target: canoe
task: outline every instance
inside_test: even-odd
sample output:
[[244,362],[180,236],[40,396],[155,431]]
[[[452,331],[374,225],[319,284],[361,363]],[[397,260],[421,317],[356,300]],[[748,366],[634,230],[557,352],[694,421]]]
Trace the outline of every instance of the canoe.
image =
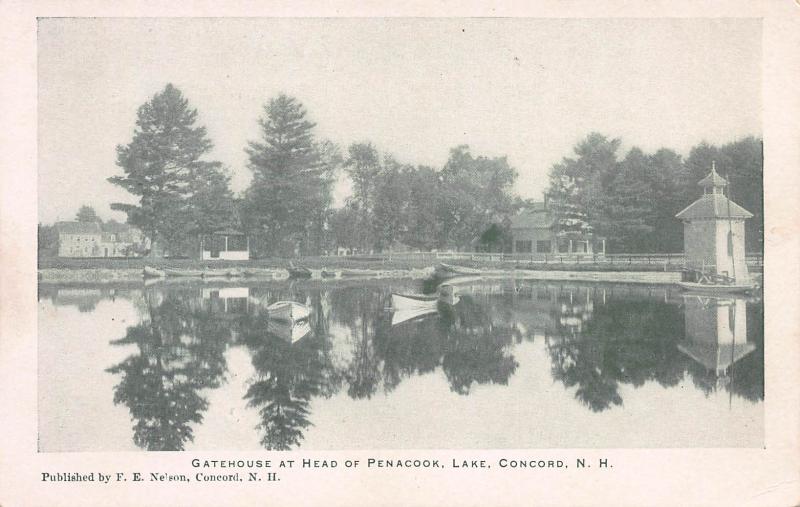
[[425,295],[399,294],[394,293],[391,295],[392,307],[394,311],[418,310],[431,309],[436,310],[439,299],[438,295],[431,296]]
[[289,278],[311,278],[312,274],[310,269],[302,267],[288,267]]
[[143,278],[162,278],[166,276],[164,271],[148,266],[144,266],[143,271]]
[[679,282],[676,284],[685,290],[697,293],[712,294],[719,294],[740,293],[749,291],[755,288],[755,285],[751,283],[729,284],[707,284],[692,282]]
[[170,269],[168,268],[164,270],[165,275],[169,277],[203,277],[203,270],[188,270]]
[[271,320],[268,322],[267,331],[285,341],[292,344],[300,340],[311,333],[311,327],[308,319],[296,322],[286,321]]
[[305,319],[309,317],[311,310],[307,305],[293,301],[279,301],[272,304],[267,307],[267,312],[270,319],[282,320],[284,321],[293,322]]

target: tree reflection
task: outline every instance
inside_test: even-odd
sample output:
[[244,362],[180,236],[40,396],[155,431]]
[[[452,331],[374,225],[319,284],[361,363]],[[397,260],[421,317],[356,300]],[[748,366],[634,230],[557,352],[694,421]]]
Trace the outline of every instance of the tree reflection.
[[252,350],[252,360],[256,374],[245,394],[249,406],[258,409],[261,421],[258,427],[263,431],[262,445],[269,450],[289,450],[300,445],[305,429],[311,425],[309,407],[311,399],[318,396],[329,397],[336,391],[338,380],[330,362],[327,335],[318,332],[325,329],[321,299],[318,294],[311,302],[315,310],[312,315],[311,333],[294,343],[269,332],[268,317],[259,315],[248,320],[244,335],[245,341]]
[[134,443],[144,449],[154,451],[183,450],[186,443],[193,440],[192,423],[199,424],[208,405],[207,400],[198,393],[199,389],[219,387],[226,369],[224,351],[230,338],[229,323],[217,321],[200,307],[196,295],[169,293],[161,302],[159,293],[148,291],[143,295],[147,305],[147,316],[140,324],[128,328],[125,337],[110,342],[115,345],[135,345],[139,351],[105,371],[122,377],[114,389],[114,403],[127,405],[133,421]]
[[637,387],[652,379],[664,386],[676,386],[683,377],[686,367],[686,360],[678,353],[677,342],[683,334],[683,318],[677,306],[648,301],[613,302],[595,307],[591,318],[584,322],[582,332],[558,335],[548,338],[552,376],[568,387],[577,387],[575,397],[593,411],[598,412],[623,403],[619,390],[619,383],[626,383]]
[[518,366],[514,356],[507,351],[519,335],[517,328],[506,318],[497,318],[496,309],[478,304],[470,297],[462,297],[460,302],[452,311],[443,313],[443,322],[444,354],[442,358],[442,368],[450,383],[451,390],[462,395],[468,395],[472,385],[489,383],[506,385]]

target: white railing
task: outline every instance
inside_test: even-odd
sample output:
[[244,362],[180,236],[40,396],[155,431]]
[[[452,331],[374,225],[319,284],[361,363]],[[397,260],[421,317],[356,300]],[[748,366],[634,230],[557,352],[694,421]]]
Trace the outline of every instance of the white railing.
[[[380,260],[413,261],[468,261],[557,264],[593,264],[616,265],[662,265],[680,267],[685,266],[685,256],[681,253],[668,254],[660,253],[614,254],[594,254],[566,253],[544,254],[540,253],[526,254],[471,252],[386,252],[371,254],[361,254],[337,257],[342,259],[365,260],[371,259]],[[759,254],[748,254],[746,260],[747,266],[763,266],[763,256]]]

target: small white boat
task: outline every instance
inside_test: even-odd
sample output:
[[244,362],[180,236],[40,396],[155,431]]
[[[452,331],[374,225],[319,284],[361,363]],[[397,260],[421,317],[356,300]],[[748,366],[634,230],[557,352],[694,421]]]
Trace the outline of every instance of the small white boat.
[[751,283],[715,284],[708,283],[686,282],[679,282],[676,284],[685,290],[698,293],[711,294],[719,294],[740,293],[749,291],[754,289],[755,285]]
[[311,333],[311,327],[308,319],[296,322],[271,320],[268,323],[268,331],[283,340],[292,344],[300,340]]
[[394,294],[391,295],[392,301],[392,309],[395,311],[400,311],[424,309],[431,309],[436,310],[439,299],[438,295],[430,296],[426,295]]
[[279,301],[272,304],[267,307],[267,312],[270,319],[283,320],[283,321],[294,322],[308,318],[311,312],[310,307],[304,304],[293,301]]
[[143,278],[164,278],[166,275],[164,271],[148,266],[144,266],[143,271]]

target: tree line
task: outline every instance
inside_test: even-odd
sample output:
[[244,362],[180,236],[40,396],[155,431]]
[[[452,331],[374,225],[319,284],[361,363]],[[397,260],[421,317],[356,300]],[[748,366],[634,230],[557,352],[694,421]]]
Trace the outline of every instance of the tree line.
[[[230,173],[221,162],[208,158],[213,146],[204,126],[197,125],[198,113],[177,88],[170,84],[139,108],[132,141],[117,147],[117,164],[124,173],[108,180],[139,198],[135,204],[113,203],[111,208],[126,213],[128,223],[141,229],[150,240],[153,252],[169,251],[172,255],[198,252],[198,238],[219,229],[234,228],[248,232],[255,257],[329,254],[339,246],[357,252],[385,251],[399,248],[470,250],[488,242],[504,248],[509,244],[510,217],[529,204],[513,192],[518,173],[505,158],[473,155],[468,146],[453,147],[443,168],[409,165],[381,152],[368,141],[356,142],[343,150],[330,141],[317,138],[305,107],[296,99],[282,94],[265,104],[259,122],[260,137],[244,144],[252,177],[249,187],[238,196],[230,190]],[[696,182],[707,173],[714,159],[721,173],[730,175],[737,193],[733,198],[756,215],[749,226],[748,246],[760,248],[763,229],[761,190],[761,140],[750,137],[718,148],[704,143],[693,148],[685,160],[672,150],[663,149],[649,155],[634,147],[622,158],[617,155],[621,141],[593,133],[575,147],[575,155],[551,167],[547,195],[560,230],[573,229],[607,235],[611,250],[665,252],[682,250],[682,227],[673,215],[700,195]],[[332,186],[342,173],[352,181],[352,194],[342,208],[333,209]]]

